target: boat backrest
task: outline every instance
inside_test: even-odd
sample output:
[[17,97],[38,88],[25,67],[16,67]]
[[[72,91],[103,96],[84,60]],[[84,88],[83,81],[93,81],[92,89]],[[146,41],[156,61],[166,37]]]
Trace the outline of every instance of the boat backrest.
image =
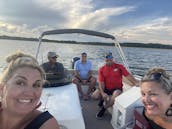
[[79,58],[81,57],[74,57],[72,60],[72,69],[74,69],[75,62],[81,59]]

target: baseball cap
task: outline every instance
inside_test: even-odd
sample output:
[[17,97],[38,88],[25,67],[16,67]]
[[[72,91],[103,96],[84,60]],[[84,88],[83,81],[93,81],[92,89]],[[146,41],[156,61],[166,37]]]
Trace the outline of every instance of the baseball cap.
[[88,55],[86,54],[88,53],[85,52],[81,53],[81,55]]
[[60,57],[55,53],[57,52],[48,52],[47,57]]
[[112,52],[108,52],[107,54],[106,52],[105,58],[108,59],[112,59],[113,57]]

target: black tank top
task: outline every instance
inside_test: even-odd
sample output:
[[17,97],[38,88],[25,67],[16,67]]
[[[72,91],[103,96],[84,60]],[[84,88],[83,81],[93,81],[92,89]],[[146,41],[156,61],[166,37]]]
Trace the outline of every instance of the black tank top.
[[47,111],[46,111],[44,112],[39,115],[28,124],[24,129],[39,129],[40,128],[42,124],[45,124],[43,123],[50,119],[54,117]]

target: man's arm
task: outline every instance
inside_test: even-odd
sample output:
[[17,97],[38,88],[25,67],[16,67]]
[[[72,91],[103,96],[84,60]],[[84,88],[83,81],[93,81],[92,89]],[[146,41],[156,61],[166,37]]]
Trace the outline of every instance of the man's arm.
[[139,80],[136,79],[133,75],[129,74],[129,75],[125,77],[132,83],[132,86],[138,86],[139,84]]
[[83,80],[81,78],[78,70],[74,70],[74,76],[81,81]]
[[56,63],[56,67],[53,72],[53,73],[57,78],[61,79],[65,77],[65,73],[63,64],[58,62]]
[[87,76],[88,80],[92,77],[93,73],[92,68],[92,62],[90,61],[88,61],[89,67],[90,70],[88,71]]
[[80,76],[79,69],[79,64],[80,60],[79,60],[75,62],[74,67],[74,76],[80,80],[81,82],[82,80]]
[[42,69],[46,72],[44,73],[48,73],[48,71],[49,67],[47,63],[44,63],[40,65],[41,68],[42,66]]
[[103,96],[104,92],[105,94],[104,90],[105,86],[104,87],[104,82],[99,82],[99,89],[102,96]]
[[87,75],[88,77],[89,80],[92,76],[92,72],[93,74],[92,70],[89,70]]
[[62,63],[57,63],[57,69],[56,67],[57,71],[55,71],[55,73],[63,75],[61,74],[64,74],[64,67]]
[[108,94],[105,93],[104,90],[105,87],[104,82],[99,82],[99,87],[100,93],[103,99],[105,100],[109,98]]

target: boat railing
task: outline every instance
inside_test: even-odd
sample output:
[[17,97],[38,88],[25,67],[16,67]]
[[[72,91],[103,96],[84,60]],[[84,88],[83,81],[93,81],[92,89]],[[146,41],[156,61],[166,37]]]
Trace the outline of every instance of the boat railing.
[[120,56],[124,65],[127,69],[129,71],[130,71],[129,66],[127,62],[127,60],[123,51],[121,47],[119,42],[116,40],[115,39],[116,43],[115,41],[114,43]]

